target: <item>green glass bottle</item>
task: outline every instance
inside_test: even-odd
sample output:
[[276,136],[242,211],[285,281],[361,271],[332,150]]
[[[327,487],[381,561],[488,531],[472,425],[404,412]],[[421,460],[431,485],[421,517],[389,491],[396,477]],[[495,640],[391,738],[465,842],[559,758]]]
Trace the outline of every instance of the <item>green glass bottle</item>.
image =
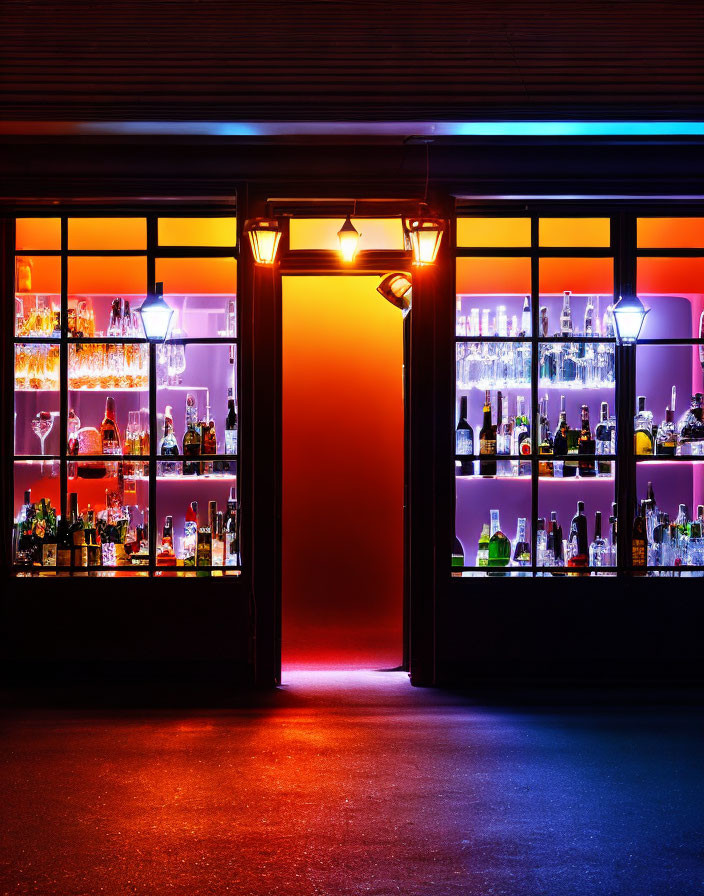
[[490,536],[489,525],[485,523],[483,526],[478,542],[477,559],[477,567],[487,567],[489,559],[489,546]]
[[[511,556],[511,544],[509,539],[501,530],[499,518],[499,510],[490,510],[491,524],[488,555],[488,566],[492,568],[508,566]],[[505,573],[492,573],[501,575]]]

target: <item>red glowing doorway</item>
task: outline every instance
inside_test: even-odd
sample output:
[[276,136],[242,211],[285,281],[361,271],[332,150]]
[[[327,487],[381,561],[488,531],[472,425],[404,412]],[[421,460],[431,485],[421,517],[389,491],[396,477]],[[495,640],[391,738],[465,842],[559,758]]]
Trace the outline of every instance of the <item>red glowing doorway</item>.
[[328,276],[284,276],[282,291],[282,660],[284,669],[321,667],[390,668],[401,666],[403,655],[403,501],[404,477],[403,315],[378,294],[379,275],[332,275]]

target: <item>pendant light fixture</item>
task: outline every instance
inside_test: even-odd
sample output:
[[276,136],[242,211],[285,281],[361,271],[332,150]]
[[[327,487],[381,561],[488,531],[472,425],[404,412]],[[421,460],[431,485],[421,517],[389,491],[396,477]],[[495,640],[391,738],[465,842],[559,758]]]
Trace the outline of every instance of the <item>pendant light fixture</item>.
[[361,235],[356,229],[352,223],[350,215],[348,214],[345,221],[337,234],[339,243],[340,250],[343,261],[350,263],[354,260]]
[[402,272],[394,272],[385,276],[377,287],[377,291],[388,301],[393,305],[401,310],[404,318],[411,309],[412,291],[412,282],[409,274]]
[[426,163],[424,199],[420,207],[418,216],[414,218],[406,218],[404,222],[404,230],[412,251],[414,266],[424,266],[434,264],[437,256],[445,226],[445,220],[436,217],[425,215],[421,209],[428,208],[429,172],[430,165],[429,144],[426,142]]
[[446,223],[442,219],[431,217],[424,217],[420,215],[418,217],[405,219],[404,226],[410,243],[413,256],[413,264],[419,266],[430,265],[435,262]]
[[155,294],[147,296],[138,311],[140,315],[147,340],[151,342],[162,342],[166,339],[174,310],[163,300],[163,282],[157,282],[155,286]]
[[249,235],[250,244],[255,263],[262,265],[273,265],[275,261],[278,247],[282,232],[278,220],[274,219],[257,218],[245,221],[244,230]]
[[637,340],[649,309],[645,309],[642,302],[636,295],[624,297],[620,297],[613,310],[617,334],[620,344],[634,344]]

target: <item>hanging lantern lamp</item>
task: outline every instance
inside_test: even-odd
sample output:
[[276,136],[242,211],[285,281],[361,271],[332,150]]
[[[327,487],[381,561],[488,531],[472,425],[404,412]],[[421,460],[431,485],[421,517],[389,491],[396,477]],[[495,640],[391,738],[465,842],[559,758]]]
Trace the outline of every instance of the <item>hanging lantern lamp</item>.
[[282,232],[278,220],[272,219],[257,218],[245,222],[244,230],[248,234],[255,263],[263,265],[273,265],[275,260],[278,247]]

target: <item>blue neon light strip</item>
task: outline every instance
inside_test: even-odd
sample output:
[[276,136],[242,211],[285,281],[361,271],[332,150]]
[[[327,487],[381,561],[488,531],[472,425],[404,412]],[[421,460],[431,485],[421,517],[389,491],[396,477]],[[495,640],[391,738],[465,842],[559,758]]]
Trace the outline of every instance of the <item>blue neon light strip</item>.
[[455,122],[403,121],[302,121],[280,122],[156,121],[62,121],[25,122],[7,120],[0,123],[0,134],[19,134],[48,135],[57,134],[190,135],[238,137],[313,136],[347,136],[505,137],[554,137],[617,136],[649,137],[704,136],[704,121],[477,121]]

